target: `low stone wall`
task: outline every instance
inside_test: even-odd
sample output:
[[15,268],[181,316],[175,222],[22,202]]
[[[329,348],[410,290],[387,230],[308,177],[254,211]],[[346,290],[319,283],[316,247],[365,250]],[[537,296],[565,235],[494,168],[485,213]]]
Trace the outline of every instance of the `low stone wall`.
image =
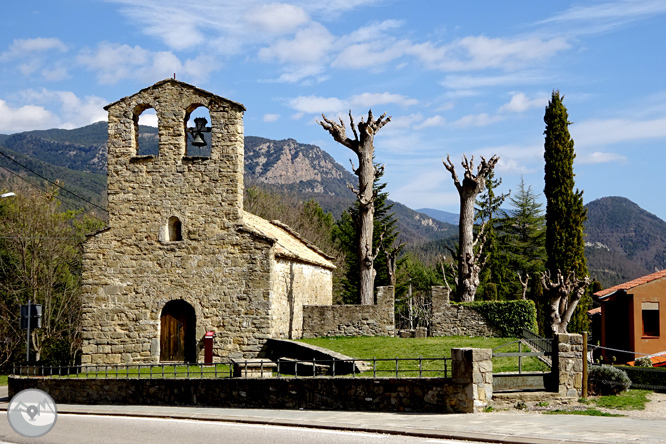
[[432,302],[432,315],[430,336],[480,336],[485,337],[497,335],[495,331],[487,325],[485,318],[478,312],[463,305],[451,305],[449,299],[449,290],[445,287],[439,286],[435,286],[431,288]]
[[9,376],[9,396],[27,388],[36,388],[49,393],[56,403],[82,404],[165,405],[201,406],[209,407],[371,411],[396,412],[469,413],[482,410],[492,396],[492,374],[491,349],[453,349],[452,354],[452,378],[277,378],[255,379],[228,378],[214,379],[71,379]]
[[303,306],[303,338],[309,338],[327,336],[395,336],[394,291],[393,287],[377,287],[377,305],[343,305],[321,306]]

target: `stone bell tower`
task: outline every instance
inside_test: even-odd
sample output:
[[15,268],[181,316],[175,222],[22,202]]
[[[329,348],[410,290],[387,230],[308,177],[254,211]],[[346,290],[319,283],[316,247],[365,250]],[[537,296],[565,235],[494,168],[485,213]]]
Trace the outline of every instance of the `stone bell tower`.
[[[170,221],[173,229],[177,221],[190,239],[225,231],[238,222],[242,211],[244,163],[243,118],[244,106],[179,81],[168,79],[104,107],[108,112],[108,199],[109,225],[126,233],[133,233],[138,237],[153,237],[160,232],[160,240],[168,240]],[[208,108],[211,119],[211,157],[187,156],[187,121],[194,110],[202,106]],[[154,108],[158,119],[159,155],[139,156],[139,115],[149,108]]]

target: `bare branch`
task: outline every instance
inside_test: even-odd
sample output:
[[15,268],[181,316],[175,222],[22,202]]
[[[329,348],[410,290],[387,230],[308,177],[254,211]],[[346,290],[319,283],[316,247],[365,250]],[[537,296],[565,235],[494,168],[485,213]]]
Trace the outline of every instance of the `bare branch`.
[[325,114],[322,114],[323,121],[317,121],[322,127],[330,133],[334,140],[350,149],[356,153],[358,153],[358,142],[350,139],[346,136],[346,132],[344,123],[340,118],[340,123],[334,122],[326,118]]

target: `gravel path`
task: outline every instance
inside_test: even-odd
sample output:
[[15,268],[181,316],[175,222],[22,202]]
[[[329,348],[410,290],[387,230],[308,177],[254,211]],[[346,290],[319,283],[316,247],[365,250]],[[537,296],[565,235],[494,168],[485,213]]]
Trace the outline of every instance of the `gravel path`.
[[652,393],[648,395],[649,402],[646,405],[645,410],[624,410],[608,409],[599,407],[593,402],[586,404],[574,399],[564,398],[550,399],[542,403],[534,401],[528,401],[524,402],[525,407],[521,409],[516,407],[517,401],[498,401],[496,400],[491,403],[494,412],[518,414],[530,414],[541,413],[558,409],[565,410],[585,410],[589,408],[595,408],[601,411],[610,413],[623,415],[628,417],[635,418],[666,419],[666,394],[662,393]]

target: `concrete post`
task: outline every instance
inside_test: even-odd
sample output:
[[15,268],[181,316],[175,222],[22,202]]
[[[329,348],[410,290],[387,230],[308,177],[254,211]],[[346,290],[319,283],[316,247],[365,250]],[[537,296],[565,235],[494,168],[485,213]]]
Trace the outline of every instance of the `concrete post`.
[[574,397],[580,397],[582,393],[583,363],[583,340],[581,334],[555,334],[553,342],[553,348],[552,367],[555,380],[558,384],[558,391],[561,396]]
[[482,349],[466,348],[464,349],[452,349],[452,379],[454,383],[463,385],[463,392],[457,400],[459,405],[458,411],[469,413],[479,412],[483,410],[492,399],[492,370],[492,349]]

